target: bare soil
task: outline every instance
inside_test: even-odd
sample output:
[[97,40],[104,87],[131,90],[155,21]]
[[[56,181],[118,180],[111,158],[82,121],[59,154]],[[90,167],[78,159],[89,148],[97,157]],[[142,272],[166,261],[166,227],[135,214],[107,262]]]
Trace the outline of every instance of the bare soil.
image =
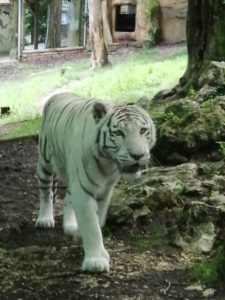
[[[168,211],[160,211],[152,215],[152,220],[148,223],[130,228],[125,227],[110,229],[111,224],[107,224],[108,228],[105,238],[105,245],[111,256],[111,271],[106,274],[86,274],[81,272],[81,266],[83,258],[82,246],[74,244],[70,238],[64,236],[62,230],[62,218],[61,209],[62,201],[58,200],[56,204],[56,225],[54,229],[42,230],[34,228],[38,210],[38,194],[37,183],[35,174],[37,157],[37,144],[35,140],[29,139],[4,142],[0,142],[0,300],[7,300],[21,299],[25,300],[48,299],[122,299],[150,299],[154,300],[165,299],[199,300],[207,298],[202,294],[207,291],[206,287],[189,288],[193,283],[188,270],[191,264],[197,257],[183,253],[178,249],[163,243],[142,249],[138,246],[138,241],[147,236],[151,237],[151,232],[157,228],[166,229],[172,214]],[[222,288],[218,288],[207,299],[219,300],[224,299],[224,293]],[[63,186],[59,192],[63,194]]]

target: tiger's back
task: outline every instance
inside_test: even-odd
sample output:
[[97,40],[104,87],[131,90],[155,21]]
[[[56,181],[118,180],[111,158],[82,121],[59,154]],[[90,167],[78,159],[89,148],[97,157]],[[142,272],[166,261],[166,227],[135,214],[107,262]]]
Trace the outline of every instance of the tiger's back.
[[[86,101],[74,95],[69,93],[56,95],[49,99],[44,108],[43,117],[40,131],[39,146],[39,161],[50,162],[53,169],[53,173],[62,180],[67,182],[66,178],[67,174],[67,166],[71,158],[71,151],[76,154],[72,159],[77,162],[82,151],[84,151],[84,144],[88,143],[85,147],[89,148],[89,144],[93,144],[94,140],[93,138],[98,127],[91,116],[92,105],[97,101],[93,99]],[[89,136],[84,132],[89,131]]]

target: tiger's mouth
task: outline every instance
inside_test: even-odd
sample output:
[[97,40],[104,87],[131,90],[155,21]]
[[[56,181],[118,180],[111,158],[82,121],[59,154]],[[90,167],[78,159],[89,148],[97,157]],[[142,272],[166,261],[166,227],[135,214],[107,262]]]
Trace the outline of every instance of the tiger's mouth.
[[123,166],[121,169],[122,173],[135,173],[139,171],[140,170],[140,166],[137,162],[136,164],[128,166]]

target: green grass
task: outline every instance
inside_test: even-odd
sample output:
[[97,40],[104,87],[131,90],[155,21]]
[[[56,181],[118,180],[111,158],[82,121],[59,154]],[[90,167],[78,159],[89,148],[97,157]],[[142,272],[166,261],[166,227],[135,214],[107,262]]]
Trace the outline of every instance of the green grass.
[[22,137],[24,137],[34,135],[39,133],[39,130],[41,118],[40,117],[38,118],[33,119],[13,124],[16,126],[9,132],[11,133],[1,136],[0,135],[0,139],[4,139],[4,140],[17,138]]
[[203,259],[199,262],[195,264],[191,271],[191,274],[194,279],[201,282],[205,284],[213,284],[217,283],[224,282],[225,278],[225,272],[224,274],[225,264],[225,260],[224,247],[220,246],[215,251],[211,257],[206,259]]
[[72,89],[72,92],[83,96],[94,97],[110,100],[116,100],[130,102],[134,102],[142,96],[146,96],[151,99],[155,94],[161,90],[171,88],[178,83],[179,78],[183,75],[187,61],[186,51],[179,54],[163,60],[157,61],[154,60],[154,52],[151,50],[143,50],[139,53],[131,56],[127,61],[117,64],[111,66],[101,70],[97,70],[92,77],[82,83],[78,88]]
[[[4,117],[0,119],[0,126],[10,122],[16,122],[21,121],[27,119],[31,119],[36,118],[38,114],[37,109],[37,100],[43,96],[66,84],[72,80],[78,80],[82,78],[88,70],[88,64],[87,60],[82,60],[78,62],[68,63],[50,69],[37,72],[25,77],[26,79],[23,80],[23,72],[21,72],[21,81],[5,82],[1,83],[0,90],[0,106],[9,106],[11,109],[11,113],[9,117]],[[66,70],[65,74],[62,76],[61,72],[62,68]],[[33,67],[30,68],[33,70]]]
[[[21,80],[1,83],[0,88],[0,106],[10,106],[11,110],[10,116],[0,118],[0,126],[10,123],[37,118],[39,113],[37,109],[38,100],[49,93],[73,80],[80,80],[79,84],[70,91],[82,96],[95,97],[108,100],[134,102],[142,96],[152,97],[158,92],[163,89],[168,89],[176,85],[179,79],[183,75],[186,65],[187,57],[186,50],[182,49],[180,53],[165,59],[160,59],[154,50],[141,50],[137,53],[129,56],[119,62],[115,63],[108,67],[94,71],[90,69],[90,59],[84,59],[79,61],[69,62],[63,64],[56,67],[45,70],[40,67],[35,68],[33,65],[19,64],[18,69],[21,75]],[[66,70],[63,76],[61,72],[62,68]],[[30,71],[32,75],[28,75]]]
[[166,237],[166,232],[161,228],[158,229],[151,233],[151,235],[147,236],[146,235],[142,236],[131,236],[130,238],[132,246],[138,251],[141,252],[149,250],[153,248],[158,248],[162,246],[163,245],[168,244],[168,241]]

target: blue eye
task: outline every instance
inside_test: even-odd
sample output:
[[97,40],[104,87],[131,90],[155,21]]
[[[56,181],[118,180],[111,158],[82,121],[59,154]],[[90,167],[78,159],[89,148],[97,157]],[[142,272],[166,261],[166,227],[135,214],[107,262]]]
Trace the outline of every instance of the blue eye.
[[140,130],[140,134],[142,134],[146,133],[148,129],[146,128],[141,128]]

